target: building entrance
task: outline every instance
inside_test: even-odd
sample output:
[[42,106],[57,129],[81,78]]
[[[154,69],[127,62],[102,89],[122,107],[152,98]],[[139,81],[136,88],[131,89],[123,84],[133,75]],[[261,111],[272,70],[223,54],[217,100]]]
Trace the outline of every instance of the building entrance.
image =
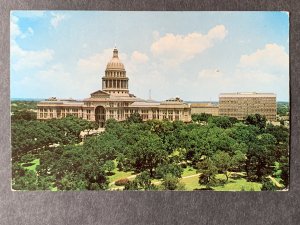
[[102,106],[97,106],[95,110],[95,118],[96,122],[99,126],[100,127],[104,127],[106,118],[105,108]]

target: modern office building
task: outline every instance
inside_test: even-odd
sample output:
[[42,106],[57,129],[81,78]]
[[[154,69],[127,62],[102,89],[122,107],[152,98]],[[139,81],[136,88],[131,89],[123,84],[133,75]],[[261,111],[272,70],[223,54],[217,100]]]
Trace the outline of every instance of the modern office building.
[[268,121],[276,121],[277,108],[276,101],[276,95],[272,93],[267,93],[245,92],[238,92],[236,93],[223,93],[219,95],[219,115],[224,116],[235,117],[240,120],[245,119],[248,115],[252,114],[256,114],[264,115]]

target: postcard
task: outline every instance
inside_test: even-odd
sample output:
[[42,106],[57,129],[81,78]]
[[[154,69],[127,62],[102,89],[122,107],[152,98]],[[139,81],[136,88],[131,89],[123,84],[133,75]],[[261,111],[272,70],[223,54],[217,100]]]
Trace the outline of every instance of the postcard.
[[29,191],[36,190],[61,191],[75,190],[79,191],[90,190],[125,191],[129,190],[150,191],[172,190],[177,191],[288,191],[289,180],[290,97],[289,92],[289,13],[276,11],[237,12],[215,11],[180,11],[174,12],[144,11],[22,11],[10,11],[10,46],[12,157],[12,189]]

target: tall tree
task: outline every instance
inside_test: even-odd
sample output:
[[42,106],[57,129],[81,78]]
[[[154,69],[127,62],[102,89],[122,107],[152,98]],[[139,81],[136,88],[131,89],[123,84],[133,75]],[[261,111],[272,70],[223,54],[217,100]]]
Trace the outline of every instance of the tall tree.
[[148,133],[148,135],[142,135],[137,142],[133,145],[128,147],[127,153],[127,157],[130,161],[132,166],[138,171],[143,171],[147,170],[151,173],[150,174],[152,178],[154,174],[153,172],[156,167],[167,159],[167,152],[164,150],[162,141],[161,140],[157,135],[152,133]]
[[245,123],[251,125],[257,126],[260,130],[264,129],[266,126],[266,117],[259,114],[255,114],[253,115],[248,115],[245,120]]

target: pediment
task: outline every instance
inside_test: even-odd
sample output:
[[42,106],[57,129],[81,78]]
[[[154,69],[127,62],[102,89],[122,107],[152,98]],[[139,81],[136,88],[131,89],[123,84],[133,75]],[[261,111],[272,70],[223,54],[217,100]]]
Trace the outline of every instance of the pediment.
[[101,90],[98,90],[98,91],[91,93],[91,98],[106,98],[110,96],[110,94]]

